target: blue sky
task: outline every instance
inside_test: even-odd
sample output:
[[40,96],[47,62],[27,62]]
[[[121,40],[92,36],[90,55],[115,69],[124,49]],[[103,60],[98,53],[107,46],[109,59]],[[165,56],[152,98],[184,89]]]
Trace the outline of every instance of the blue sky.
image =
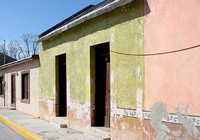
[[29,33],[38,34],[67,17],[79,10],[90,4],[95,4],[103,0],[1,0],[0,7],[0,42],[5,39],[6,40],[18,40],[21,36],[21,35],[25,33]]

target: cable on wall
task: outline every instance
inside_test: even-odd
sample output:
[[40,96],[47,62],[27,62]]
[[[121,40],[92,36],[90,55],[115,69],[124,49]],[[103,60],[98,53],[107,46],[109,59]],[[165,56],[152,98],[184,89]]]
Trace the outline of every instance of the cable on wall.
[[181,49],[169,51],[162,52],[152,53],[137,54],[129,53],[125,53],[112,50],[110,51],[113,53],[121,55],[134,56],[149,56],[160,55],[164,55],[168,54],[181,52],[190,50],[200,48],[200,45],[196,45],[196,46],[189,47]]

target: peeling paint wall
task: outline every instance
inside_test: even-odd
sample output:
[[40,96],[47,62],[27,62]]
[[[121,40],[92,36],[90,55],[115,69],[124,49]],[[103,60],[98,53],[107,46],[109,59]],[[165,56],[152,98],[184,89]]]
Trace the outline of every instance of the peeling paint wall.
[[[51,101],[55,105],[55,97],[56,93],[55,86],[55,56],[66,53],[67,59],[67,87],[68,115],[67,119],[70,127],[81,127],[86,128],[90,127],[91,118],[90,117],[90,96],[91,92],[90,63],[90,46],[107,42],[110,42],[111,98],[111,132],[113,140],[129,140],[174,139],[178,140],[183,138],[189,140],[199,139],[199,134],[200,118],[187,115],[199,115],[199,88],[200,78],[198,77],[200,69],[198,48],[180,53],[173,53],[161,55],[142,55],[145,54],[151,54],[182,49],[196,45],[199,45],[200,21],[193,17],[198,17],[200,2],[196,0],[187,1],[181,0],[176,1],[172,0],[165,1],[161,0],[136,0],[128,5],[117,9],[110,13],[98,17],[88,21],[57,36],[46,41],[40,42],[40,57],[41,61],[40,78],[40,85],[45,85],[41,87],[40,103],[41,115],[48,118],[49,110],[55,115],[54,105],[50,109],[46,102]],[[185,105],[190,107],[189,112],[185,112],[181,114],[176,112],[179,105]],[[160,101],[164,105],[155,109],[151,108],[155,103]],[[192,25],[194,30],[190,29]],[[152,116],[159,116],[160,118],[154,117]],[[124,55],[126,54],[134,54],[132,55]]]
[[[47,119],[48,110],[47,101],[51,99],[55,105],[55,93],[56,95],[55,86],[55,56],[66,53],[67,63],[67,77],[68,117],[69,123],[72,127],[77,123],[86,126],[90,126],[90,80],[90,58],[90,46],[106,42],[110,42],[111,72],[111,104],[112,108],[128,108],[135,109],[138,104],[142,104],[137,106],[143,106],[143,99],[136,96],[144,92],[144,62],[143,57],[136,57],[121,55],[111,52],[114,51],[125,53],[143,53],[143,26],[144,6],[143,1],[137,0],[126,6],[117,9],[107,14],[97,17],[48,40],[40,43],[39,51],[41,64],[40,71],[40,83],[41,87],[40,104],[41,116],[46,117]],[[137,98],[139,99],[137,104]]]

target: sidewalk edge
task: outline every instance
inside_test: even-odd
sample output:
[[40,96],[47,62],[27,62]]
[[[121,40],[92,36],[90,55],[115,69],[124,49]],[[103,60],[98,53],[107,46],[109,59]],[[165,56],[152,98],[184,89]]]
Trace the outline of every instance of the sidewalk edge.
[[24,128],[18,124],[8,119],[1,115],[0,116],[0,122],[14,130],[14,131],[25,138],[25,139],[30,140],[42,140],[42,138],[38,135],[30,131],[25,128]]

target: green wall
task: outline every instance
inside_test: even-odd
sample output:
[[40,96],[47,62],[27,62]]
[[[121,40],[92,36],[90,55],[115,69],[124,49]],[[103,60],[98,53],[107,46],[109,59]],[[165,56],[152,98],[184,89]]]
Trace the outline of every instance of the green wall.
[[[67,59],[67,68],[68,90],[70,94],[70,99],[82,103],[90,102],[90,46],[106,42],[110,42],[111,70],[111,90],[112,102],[117,104],[118,107],[123,108],[135,108],[136,100],[136,92],[137,88],[144,89],[144,80],[143,76],[144,70],[144,61],[143,57],[135,56],[120,55],[112,52],[113,51],[128,53],[143,53],[144,47],[143,49],[144,16],[144,7],[143,1],[137,0],[130,4],[121,8],[119,8],[110,13],[97,17],[73,28],[61,34],[46,41],[40,42],[39,52],[41,65],[40,72],[41,92],[40,99],[55,99],[55,56],[61,54],[66,53]],[[138,71],[140,72],[138,76]]]

